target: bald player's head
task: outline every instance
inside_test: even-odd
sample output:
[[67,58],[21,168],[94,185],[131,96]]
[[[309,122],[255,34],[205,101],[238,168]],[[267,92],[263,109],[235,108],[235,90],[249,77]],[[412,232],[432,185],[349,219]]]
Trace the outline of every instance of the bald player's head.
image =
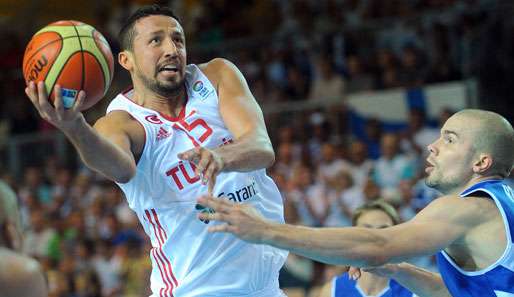
[[48,296],[46,282],[42,271],[38,263],[34,260],[19,253],[21,246],[21,225],[16,196],[14,192],[4,182],[0,181],[0,296],[7,297],[16,297],[20,296],[27,297],[44,297]]
[[514,165],[514,130],[511,124],[503,117],[496,113],[488,111],[473,109],[466,109],[455,114],[454,116],[461,116],[473,129],[474,149],[475,157],[479,158],[486,155],[492,159],[491,167],[486,171],[486,175],[498,175],[502,177],[508,177]]
[[0,180],[0,245],[14,250],[19,250],[21,247],[21,222],[18,207],[16,195],[6,183]]

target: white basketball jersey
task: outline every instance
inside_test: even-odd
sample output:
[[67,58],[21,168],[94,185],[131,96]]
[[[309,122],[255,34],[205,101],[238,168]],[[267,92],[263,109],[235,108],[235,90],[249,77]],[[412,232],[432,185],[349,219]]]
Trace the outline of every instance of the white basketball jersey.
[[[230,234],[210,234],[206,229],[216,223],[201,222],[197,217],[196,199],[207,192],[207,186],[201,184],[201,180],[194,175],[195,164],[178,160],[177,154],[199,146],[213,149],[232,142],[233,137],[224,124],[219,112],[217,93],[207,78],[196,65],[187,65],[185,83],[188,97],[186,105],[176,119],[136,104],[131,100],[133,90],[120,94],[110,103],[106,113],[117,110],[126,111],[142,125],[146,134],[145,146],[137,166],[136,175],[127,183],[119,184],[126,196],[129,205],[136,213],[152,243],[151,257],[153,268],[151,279],[152,297],[245,296],[273,297],[281,295],[278,285],[278,274],[287,256],[287,252],[264,245],[248,244]],[[282,198],[275,184],[266,174],[264,168],[250,172],[223,172],[218,175],[213,194],[221,199],[229,199],[236,203],[248,203],[257,208],[267,219],[284,223]]]

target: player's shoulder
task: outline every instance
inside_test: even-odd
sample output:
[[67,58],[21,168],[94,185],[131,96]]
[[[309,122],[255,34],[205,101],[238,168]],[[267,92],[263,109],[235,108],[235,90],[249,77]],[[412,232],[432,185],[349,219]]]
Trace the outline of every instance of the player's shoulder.
[[200,64],[198,64],[198,67],[203,71],[225,71],[234,67],[236,66],[233,63],[227,59],[218,57],[211,60],[207,62]]
[[238,71],[236,65],[227,59],[223,58],[215,58],[203,64],[197,65],[200,70],[216,85],[228,74],[232,74]]

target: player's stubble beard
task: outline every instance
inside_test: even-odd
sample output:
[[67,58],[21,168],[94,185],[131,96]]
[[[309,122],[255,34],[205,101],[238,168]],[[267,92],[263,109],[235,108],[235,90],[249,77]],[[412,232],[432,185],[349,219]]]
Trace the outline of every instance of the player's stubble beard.
[[136,75],[147,89],[163,97],[170,98],[170,99],[179,96],[184,84],[184,80],[183,72],[179,70],[180,77],[177,81],[173,82],[169,81],[165,84],[158,80],[157,77],[160,71],[156,71],[153,78],[147,77],[136,65],[136,69],[135,73]]
[[440,172],[438,168],[434,168],[434,169],[425,179],[425,184],[429,187],[434,189],[444,194],[451,194],[457,191],[463,185],[464,179],[455,174],[451,174],[444,176],[442,172]]

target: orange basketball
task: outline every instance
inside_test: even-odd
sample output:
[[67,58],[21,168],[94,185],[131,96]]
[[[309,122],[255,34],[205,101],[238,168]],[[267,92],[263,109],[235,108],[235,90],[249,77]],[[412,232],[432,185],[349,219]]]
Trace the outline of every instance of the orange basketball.
[[100,100],[106,93],[112,80],[114,67],[112,53],[109,45],[105,38],[95,28],[82,22],[67,20],[52,23],[38,31],[32,38],[26,48],[23,61],[23,73],[26,83],[44,81],[50,102],[54,102],[54,85],[59,84],[62,88],[63,103],[66,108],[72,107],[80,90],[85,90],[86,98],[82,110],[88,109]]

